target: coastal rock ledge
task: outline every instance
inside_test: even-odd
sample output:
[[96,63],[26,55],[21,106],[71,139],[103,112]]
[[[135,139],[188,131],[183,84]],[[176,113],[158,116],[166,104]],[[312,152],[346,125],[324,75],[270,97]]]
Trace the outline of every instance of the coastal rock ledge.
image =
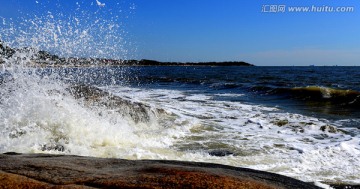
[[305,188],[310,189],[319,187],[287,177],[275,174],[243,168],[240,168],[216,164],[189,162],[172,161],[154,160],[131,160],[85,157],[64,155],[4,153],[6,154],[0,154],[0,188],[225,188],[250,189],[255,188],[260,189],[283,188]]

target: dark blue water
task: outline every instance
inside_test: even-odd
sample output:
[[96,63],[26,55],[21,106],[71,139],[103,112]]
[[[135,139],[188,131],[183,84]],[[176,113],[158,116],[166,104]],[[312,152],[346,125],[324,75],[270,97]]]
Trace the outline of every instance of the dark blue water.
[[235,96],[217,97],[221,100],[237,101],[246,102],[250,104],[260,104],[268,106],[275,106],[281,109],[292,112],[330,119],[360,118],[360,67],[132,67],[130,73],[136,77],[128,82],[133,85],[139,85],[143,87],[185,90],[193,90],[203,93],[246,94],[244,96],[234,95]]
[[276,107],[287,112],[296,113],[334,120],[354,118],[360,118],[360,67],[213,67],[191,66],[187,67],[183,66],[148,66],[128,67],[123,67],[78,68],[71,68],[54,70],[48,69],[43,75],[53,72],[59,73],[61,79],[72,82],[101,86],[108,85],[126,85],[146,88],[163,89],[173,89],[186,91],[192,93],[213,94],[211,93],[235,94],[237,95],[216,96],[214,100],[231,101],[252,104],[258,104],[272,107]]

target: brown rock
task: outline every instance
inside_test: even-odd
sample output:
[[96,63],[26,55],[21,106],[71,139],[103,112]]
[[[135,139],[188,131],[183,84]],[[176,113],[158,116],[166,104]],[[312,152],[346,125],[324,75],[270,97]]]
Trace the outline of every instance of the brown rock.
[[259,171],[216,164],[189,162],[152,160],[134,160],[112,159],[58,155],[36,154],[18,154],[11,153],[7,154],[0,154],[0,188],[226,188],[249,189],[254,188],[261,189],[284,188],[319,188],[311,184],[306,183],[287,177],[275,174]]

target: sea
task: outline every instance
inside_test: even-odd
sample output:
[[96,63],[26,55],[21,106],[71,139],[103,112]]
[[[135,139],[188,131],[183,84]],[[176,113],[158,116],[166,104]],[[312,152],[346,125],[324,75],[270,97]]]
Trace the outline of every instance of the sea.
[[[360,105],[360,67],[277,67],[207,66],[96,66],[91,67],[47,68],[17,68],[10,71],[3,70],[0,97],[0,152],[67,154],[108,158],[178,160],[185,161],[208,162],[249,168],[281,174],[309,182],[333,182],[360,183]],[[128,102],[111,105],[104,103],[90,103],[98,100],[86,97],[89,90],[80,91],[80,97],[75,97],[68,88],[76,85],[87,86],[102,92],[103,101],[109,100],[109,96]],[[146,119],[134,119],[134,115],[144,116],[144,110],[147,115]],[[133,108],[140,105],[146,109]]]
[[[276,173],[309,182],[360,184],[360,67],[322,66],[297,67],[227,66],[105,66],[101,64],[48,67],[34,63],[38,50],[45,50],[61,57],[79,56],[110,57],[126,58],[123,53],[127,54],[125,37],[119,36],[123,31],[122,24],[117,24],[121,17],[100,16],[113,13],[107,9],[83,10],[85,5],[76,9],[76,14],[69,16],[60,12],[41,11],[35,16],[27,14],[30,18],[7,20],[3,17],[0,29],[0,39],[5,45],[16,49],[12,56],[0,55],[0,152],[39,153],[74,155],[108,158],[177,160],[182,161],[207,162],[248,168]],[[0,48],[0,54],[5,51]]]

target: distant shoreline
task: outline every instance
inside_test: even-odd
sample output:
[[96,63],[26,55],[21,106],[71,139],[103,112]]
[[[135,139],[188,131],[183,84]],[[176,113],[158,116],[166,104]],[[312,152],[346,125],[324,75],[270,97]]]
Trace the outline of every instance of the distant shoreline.
[[53,67],[81,67],[104,66],[254,66],[254,65],[241,61],[235,61],[213,62],[163,62],[152,60],[148,60],[144,59],[140,60],[123,60],[101,59],[95,59],[75,58],[61,59],[55,60],[36,60],[32,63],[35,66],[41,65],[39,66]]
[[14,49],[10,47],[3,45],[0,39],[0,64],[4,63],[3,58],[9,58],[13,56],[16,51],[25,52],[35,52],[34,57],[31,62],[30,66],[58,67],[81,67],[104,66],[254,66],[254,65],[243,61],[239,61],[205,62],[162,62],[154,60],[143,59],[139,60],[121,60],[98,58],[78,58],[74,57],[66,58],[57,56],[45,51],[40,51],[36,52],[33,48]]

